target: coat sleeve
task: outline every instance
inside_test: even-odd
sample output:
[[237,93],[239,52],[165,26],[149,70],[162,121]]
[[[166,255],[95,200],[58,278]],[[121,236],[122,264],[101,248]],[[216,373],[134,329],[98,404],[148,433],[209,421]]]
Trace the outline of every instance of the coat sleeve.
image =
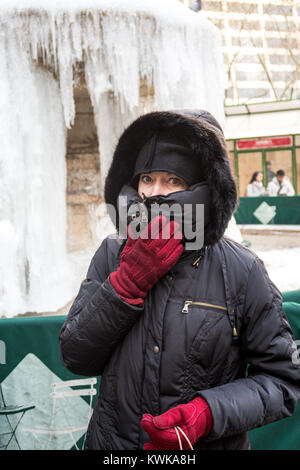
[[280,194],[283,194],[289,196],[293,196],[295,195],[295,191],[293,186],[291,182],[289,180],[285,180],[287,181],[284,181],[282,188],[280,191]]
[[205,440],[209,441],[247,431],[290,416],[294,413],[297,402],[300,398],[300,368],[296,345],[294,341],[290,326],[282,309],[282,298],[279,291],[269,278],[262,261],[257,257],[253,263],[248,279],[243,312],[244,316],[240,342],[241,354],[248,364],[248,373],[245,378],[241,378],[229,383],[199,392],[202,397],[208,402],[213,416],[213,430]]
[[65,366],[73,373],[86,376],[101,375],[114,349],[130,330],[141,314],[143,307],[134,307],[124,302],[117,294],[110,283],[107,250],[107,239],[105,239],[91,261],[86,278],[82,283],[60,332],[59,339],[60,356]]

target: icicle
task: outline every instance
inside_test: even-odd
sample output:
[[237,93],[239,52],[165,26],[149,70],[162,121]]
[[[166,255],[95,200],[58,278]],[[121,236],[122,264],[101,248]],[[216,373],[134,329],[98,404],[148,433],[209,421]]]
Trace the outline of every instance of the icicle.
[[66,135],[58,86],[49,72],[36,68],[30,59],[27,51],[22,48],[14,36],[5,31],[5,44],[0,40],[0,132],[1,144],[0,167],[0,276],[1,280],[0,295],[0,315],[11,316],[29,311],[54,311],[69,301],[73,293],[73,279],[69,267],[66,250],[66,208],[65,204],[66,176],[65,154],[66,150]]
[[144,78],[149,87],[153,84],[155,92],[154,105],[156,109],[179,107],[204,107],[213,112],[219,119],[223,119],[222,96],[225,77],[221,54],[220,34],[215,27],[200,14],[195,14],[175,0],[165,0],[161,2],[146,0],[73,0],[53,0],[42,4],[37,0],[17,0],[1,3],[0,16],[5,13],[11,28],[11,34],[18,34],[26,49],[30,50],[33,60],[37,61],[41,57],[47,66],[53,69],[58,76],[66,126],[72,126],[75,111],[73,95],[73,68],[87,56],[97,72],[100,59],[103,64],[102,74],[111,85],[114,98],[118,100],[120,114],[126,113],[128,109],[139,111],[139,83],[140,77]]
[[[223,111],[223,70],[220,35],[217,29],[200,14],[194,13],[176,0],[44,0],[0,0],[0,135],[2,148],[0,158],[0,278],[5,275],[2,267],[12,262],[9,279],[15,278],[15,283],[0,281],[0,314],[11,315],[29,310],[55,310],[68,301],[76,292],[72,288],[66,253],[66,213],[65,198],[66,170],[65,165],[66,127],[71,127],[74,121],[75,109],[73,92],[74,70],[78,62],[84,62],[86,82],[94,110],[99,146],[102,190],[115,146],[122,130],[144,111],[180,108],[205,108],[222,121]],[[141,78],[149,89],[153,86],[154,96],[140,99]],[[99,217],[95,206],[89,213],[99,221]],[[51,73],[37,66],[42,62],[45,67],[53,72],[57,82]]]

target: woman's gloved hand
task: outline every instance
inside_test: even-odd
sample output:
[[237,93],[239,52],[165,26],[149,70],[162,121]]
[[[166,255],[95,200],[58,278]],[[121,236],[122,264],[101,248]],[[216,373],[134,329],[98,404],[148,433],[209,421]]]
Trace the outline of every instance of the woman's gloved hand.
[[[150,441],[144,445],[144,450],[172,450],[179,449],[179,443],[175,427],[179,426],[193,445],[200,437],[204,437],[210,433],[212,426],[212,415],[209,407],[207,403],[202,397],[198,396],[189,403],[177,406],[158,416],[153,417],[151,414],[144,414],[141,423],[142,428],[150,436]],[[183,435],[178,430],[181,440],[183,449],[190,449],[189,444]]]
[[133,305],[141,305],[148,292],[158,281],[161,277],[169,271],[179,258],[184,248],[181,242],[183,235],[180,231],[178,222],[172,221],[166,224],[166,217],[161,215],[154,218],[148,225],[137,239],[132,238],[132,231],[130,225],[128,227],[128,240],[122,252],[120,265],[117,270],[110,275],[110,281],[117,294],[125,301]]

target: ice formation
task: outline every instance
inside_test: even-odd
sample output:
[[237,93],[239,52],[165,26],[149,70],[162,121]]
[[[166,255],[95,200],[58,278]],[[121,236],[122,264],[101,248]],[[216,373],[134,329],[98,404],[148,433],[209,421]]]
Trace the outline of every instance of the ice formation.
[[66,210],[65,206],[66,168],[65,162],[66,138],[61,104],[57,84],[49,72],[36,68],[28,59],[22,48],[17,47],[12,37],[7,37],[5,46],[0,42],[0,137],[1,143],[0,176],[0,315],[10,316],[28,311],[49,311],[57,308],[59,302],[64,301],[66,295],[73,295],[68,282],[61,283],[64,276],[69,277],[66,249]]
[[[176,0],[2,0],[0,7],[0,124],[1,143],[0,172],[1,190],[0,207],[0,315],[10,316],[28,311],[54,310],[65,304],[74,294],[78,287],[72,291],[66,251],[66,210],[65,199],[66,177],[65,150],[66,141],[65,130],[74,123],[75,110],[73,94],[74,70],[78,63],[84,63],[87,86],[94,110],[98,135],[102,184],[105,178],[117,139],[124,128],[140,113],[151,110],[187,108],[202,108],[210,111],[223,123],[224,68],[221,51],[221,38],[217,29],[200,14],[196,14]],[[141,104],[140,93],[141,78],[154,90],[153,100],[148,106]],[[46,69],[38,66],[42,62]]]
[[176,0],[92,0],[58,1],[17,0],[8,2],[9,8],[1,2],[0,21],[4,28],[3,36],[14,34],[17,41],[36,62],[42,56],[43,63],[53,68],[58,77],[66,127],[72,126],[75,115],[73,95],[73,69],[78,62],[84,61],[87,83],[95,112],[100,144],[103,181],[109,165],[112,150],[121,131],[140,111],[139,85],[141,76],[156,91],[152,105],[154,109],[201,107],[210,111],[222,121],[223,113],[224,69],[222,61],[220,37],[218,30],[200,14],[196,14]]

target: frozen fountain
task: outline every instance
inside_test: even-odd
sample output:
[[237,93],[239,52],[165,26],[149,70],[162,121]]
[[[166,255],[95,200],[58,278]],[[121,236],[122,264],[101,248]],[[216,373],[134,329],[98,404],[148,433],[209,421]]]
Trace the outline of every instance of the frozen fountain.
[[[66,132],[73,126],[75,117],[74,82],[79,64],[83,65],[86,85],[93,108],[99,145],[101,182],[102,188],[117,138],[125,127],[140,114],[152,110],[197,107],[209,110],[223,123],[223,106],[224,74],[220,35],[217,29],[200,14],[194,13],[177,0],[75,0],[69,1],[3,0],[0,7],[0,129],[1,141],[0,174],[0,316],[8,317],[29,312],[44,312],[55,311],[65,305],[76,294],[83,273],[75,270],[67,250],[66,183]],[[94,228],[97,245],[112,229],[104,212],[98,223],[103,206],[99,205]],[[143,98],[140,92],[142,83],[147,91]]]

